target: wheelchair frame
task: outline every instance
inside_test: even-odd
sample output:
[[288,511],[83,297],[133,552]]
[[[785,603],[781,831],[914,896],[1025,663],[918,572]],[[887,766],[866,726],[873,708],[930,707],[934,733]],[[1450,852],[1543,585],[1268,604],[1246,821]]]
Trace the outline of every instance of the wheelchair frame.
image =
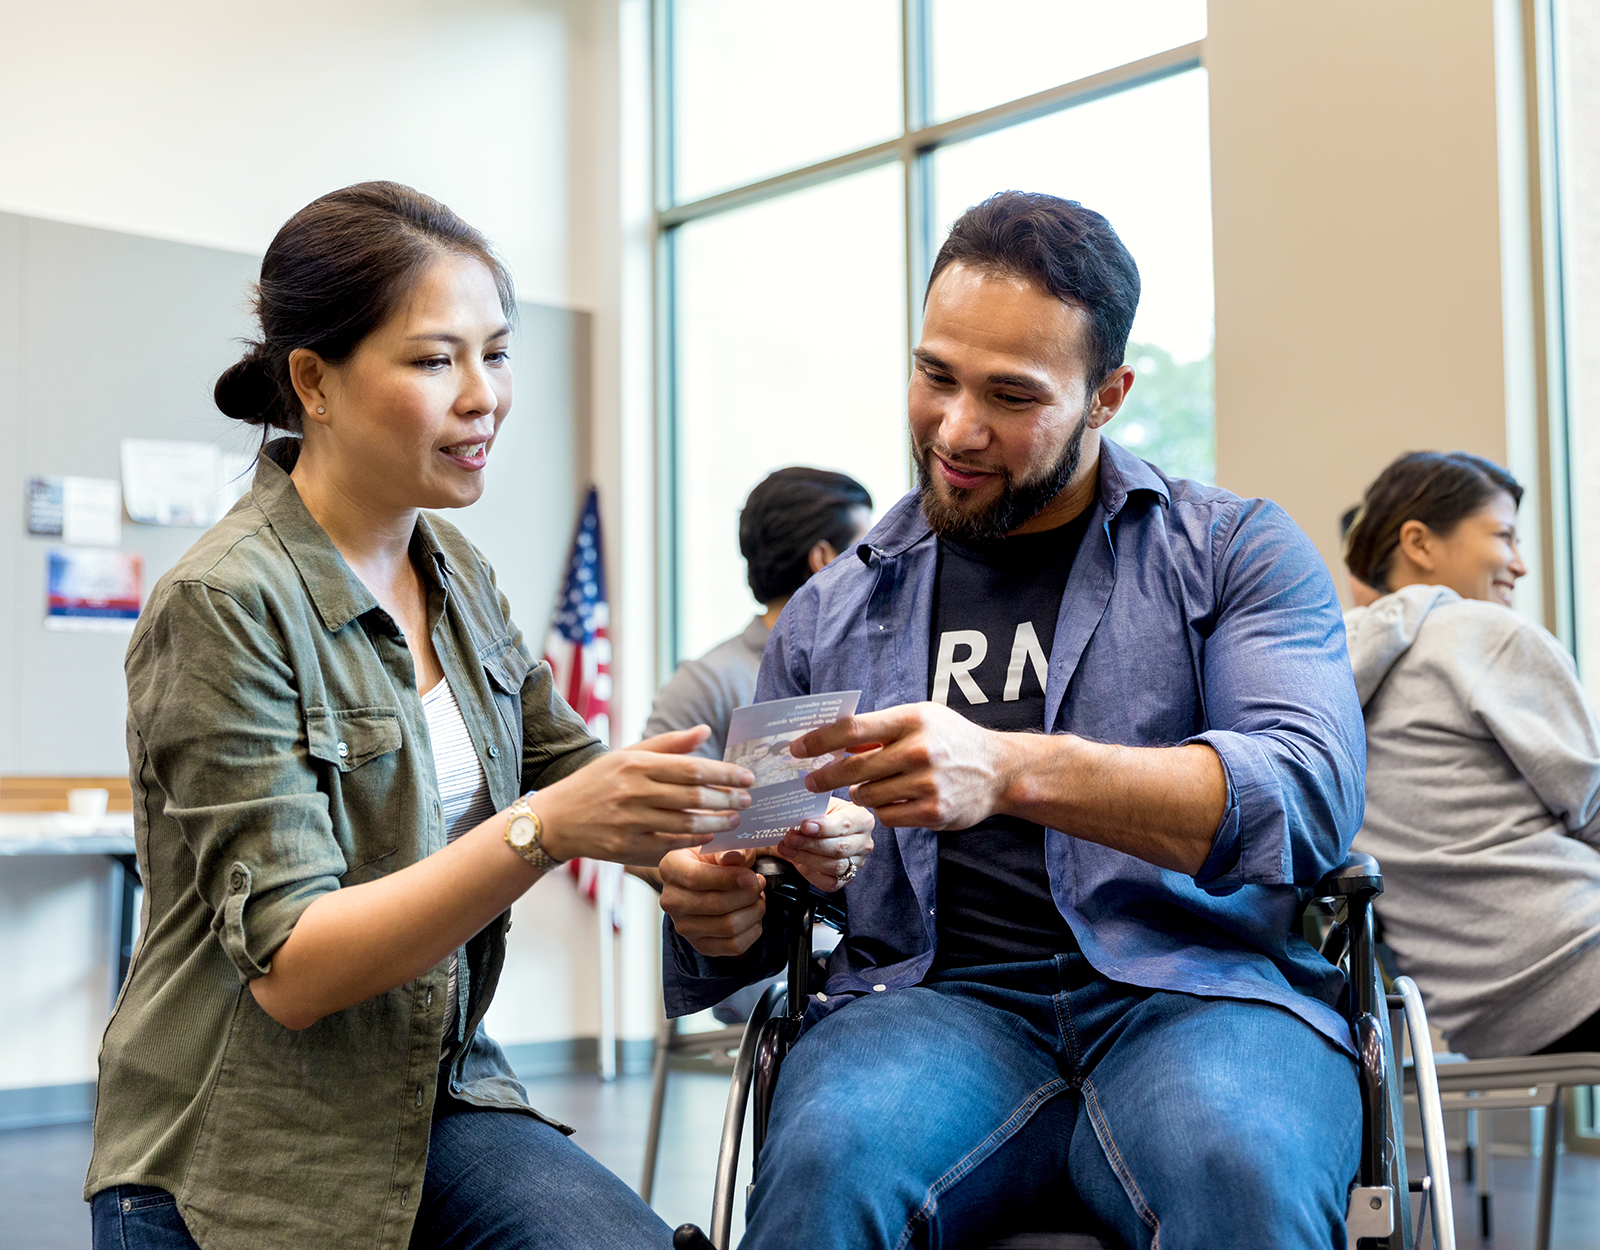
[[[1360,1164],[1349,1194],[1346,1222],[1349,1244],[1359,1250],[1416,1250],[1416,1227],[1427,1214],[1434,1250],[1455,1250],[1454,1225],[1442,1111],[1430,1034],[1420,993],[1410,978],[1399,977],[1385,995],[1376,958],[1372,902],[1383,890],[1381,871],[1372,856],[1353,852],[1341,867],[1320,880],[1310,899],[1331,922],[1321,942],[1322,954],[1345,971],[1348,984],[1346,1004],[1358,1057],[1364,1128]],[[752,1184],[766,1136],[773,1094],[782,1061],[799,1035],[812,975],[811,930],[818,921],[842,930],[845,916],[837,900],[812,890],[796,870],[778,859],[761,859],[755,868],[767,878],[768,922],[778,918],[789,938],[788,983],[769,986],[746,1026],[734,1068],[721,1139],[709,1238],[694,1225],[683,1225],[674,1236],[676,1250],[729,1250],[736,1176],[747,1105],[754,1104]],[[1421,1112],[1425,1173],[1419,1180],[1407,1178],[1399,1038],[1408,1033],[1412,1040],[1414,1080]],[[1409,1195],[1421,1194],[1421,1205],[1414,1222]]]

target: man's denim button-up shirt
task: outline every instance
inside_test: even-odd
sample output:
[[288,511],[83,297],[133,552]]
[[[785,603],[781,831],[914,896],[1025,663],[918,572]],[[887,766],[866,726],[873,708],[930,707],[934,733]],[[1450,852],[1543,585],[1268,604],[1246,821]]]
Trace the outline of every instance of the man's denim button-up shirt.
[[[1107,978],[1141,987],[1277,1003],[1349,1051],[1349,1027],[1336,1010],[1343,976],[1291,929],[1309,887],[1343,860],[1362,817],[1366,741],[1332,580],[1312,544],[1276,504],[1169,477],[1112,442],[1101,441],[1098,501],[1064,593],[1045,686],[1050,731],[1139,747],[1204,742],[1218,753],[1227,777],[1227,804],[1207,861],[1193,878],[1055,829],[1044,835],[1052,895],[1090,963]],[[758,699],[860,688],[862,712],[926,700],[937,545],[913,492],[894,506],[857,550],[812,578],[788,604],[765,651]],[[928,973],[937,937],[938,834],[925,828],[889,829],[874,829],[876,848],[847,890],[848,930],[830,964],[825,1000],[812,1002],[812,1013],[833,1011],[876,986],[914,986]],[[695,1011],[783,965],[782,935],[769,933],[741,959],[707,959],[679,938],[667,922],[665,985],[669,1014]]]

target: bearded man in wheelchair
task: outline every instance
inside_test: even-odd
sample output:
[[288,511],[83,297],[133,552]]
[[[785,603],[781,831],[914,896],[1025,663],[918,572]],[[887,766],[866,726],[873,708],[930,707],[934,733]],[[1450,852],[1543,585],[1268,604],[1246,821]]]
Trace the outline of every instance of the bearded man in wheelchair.
[[[1163,1250],[1345,1246],[1346,1200],[1361,1152],[1362,1108],[1341,972],[1300,936],[1296,920],[1313,884],[1342,863],[1361,820],[1365,741],[1333,581],[1313,545],[1277,505],[1167,475],[1102,435],[1136,381],[1123,356],[1139,293],[1138,269],[1105,218],[1069,200],[1005,191],[957,220],[935,264],[908,391],[909,427],[920,480],[855,549],[817,574],[788,603],[764,653],[758,699],[859,689],[861,713],[796,740],[796,757],[835,756],[806,782],[873,811],[875,849],[845,886],[846,930],[777,1081],[742,1245],[755,1250],[976,1247],[1071,1212],[1108,1242]],[[673,852],[662,861],[666,1008],[675,1016],[698,1010],[782,969],[789,937],[771,922],[752,854]]]

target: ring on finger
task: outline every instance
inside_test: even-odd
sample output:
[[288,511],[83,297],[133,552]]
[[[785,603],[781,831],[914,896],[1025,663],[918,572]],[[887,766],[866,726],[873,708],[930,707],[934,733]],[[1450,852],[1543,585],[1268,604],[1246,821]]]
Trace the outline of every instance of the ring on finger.
[[849,883],[857,873],[859,866],[854,857],[849,857],[844,862],[844,870],[838,877],[838,881],[841,885]]

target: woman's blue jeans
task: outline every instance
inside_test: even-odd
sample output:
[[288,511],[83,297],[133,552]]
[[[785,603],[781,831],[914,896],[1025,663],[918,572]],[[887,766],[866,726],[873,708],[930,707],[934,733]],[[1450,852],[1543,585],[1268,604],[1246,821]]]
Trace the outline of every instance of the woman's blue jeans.
[[[558,1131],[527,1115],[475,1108],[449,1099],[440,1091],[441,1106],[432,1126],[423,1195],[411,1240],[412,1250],[530,1250],[555,1246],[568,1250],[628,1250],[670,1247],[671,1230],[631,1189]],[[198,1250],[169,1192],[125,1184],[96,1193],[92,1201],[93,1250]]]
[[1075,953],[1044,961],[959,970],[912,988],[869,995],[828,1015],[801,1037],[780,1072],[767,1139],[749,1204],[743,1250],[872,1250],[980,1247],[1013,1232],[1071,1225],[1139,1250],[1232,1247],[1343,1248],[1347,1189],[1358,1164],[1362,1115],[1353,1061],[1295,1015],[1266,1004],[1152,991],[1107,981]]

